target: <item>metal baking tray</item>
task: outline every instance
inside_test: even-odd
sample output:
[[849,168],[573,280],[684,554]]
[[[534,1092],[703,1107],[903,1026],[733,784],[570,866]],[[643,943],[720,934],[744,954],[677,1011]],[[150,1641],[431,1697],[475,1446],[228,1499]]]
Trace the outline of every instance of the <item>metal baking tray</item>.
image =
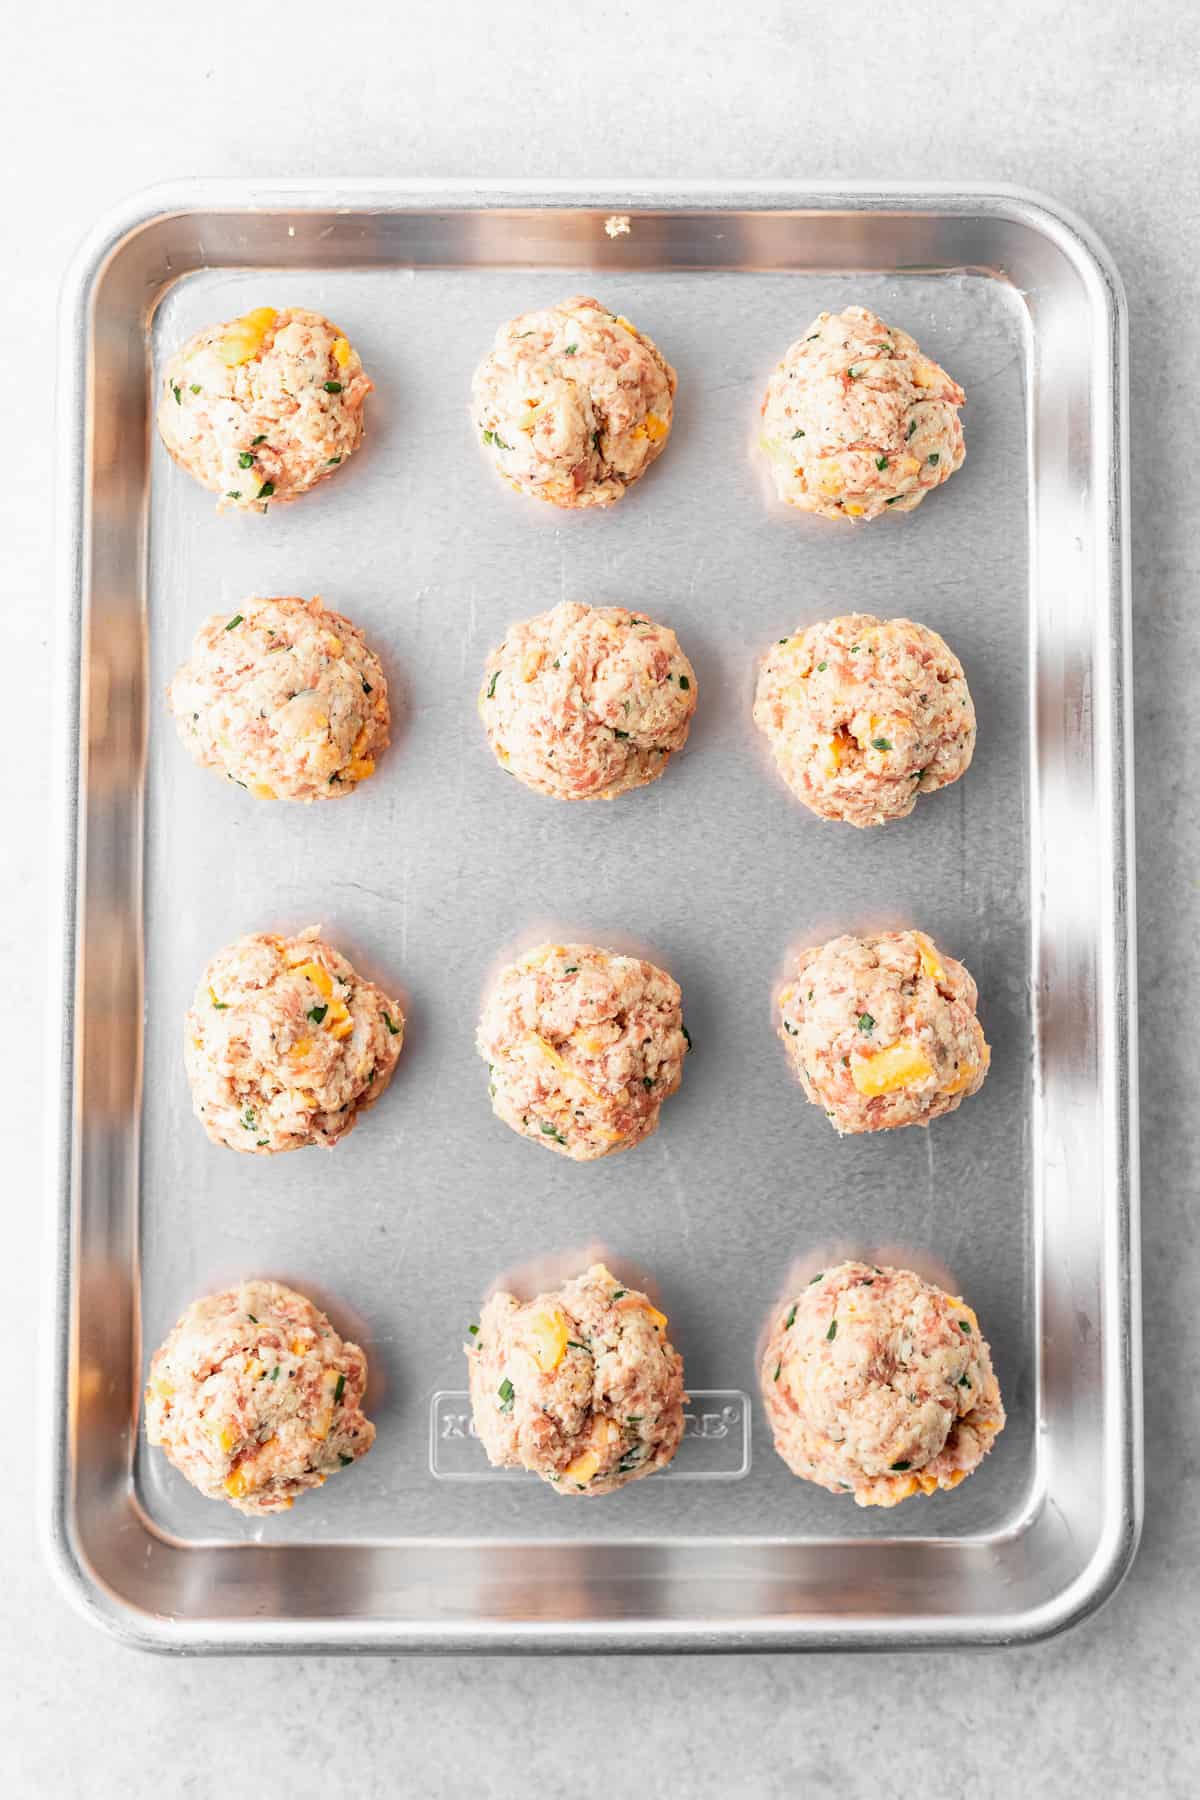
[[[1031,1641],[1079,1620],[1115,1588],[1135,1552],[1140,1502],[1124,309],[1118,276],[1091,235],[1052,204],[1010,191],[653,188],[487,189],[376,184],[188,187],[142,197],[102,224],[70,276],[62,322],[60,667],[63,823],[54,1235],[47,1516],[53,1560],[77,1602],[131,1643],[176,1651],[796,1648]],[[792,1478],[771,1448],[755,1395],[755,1342],[791,1259],[806,1252],[911,1262],[969,1294],[991,1342],[1011,1421],[986,1465],[957,1493],[871,1513]],[[463,1413],[463,1330],[503,1269],[596,1245],[658,1284],[695,1398],[677,1469],[594,1505],[571,1505],[534,1480],[489,1473]],[[188,1300],[249,1273],[278,1275],[315,1296],[368,1350],[377,1447],[363,1465],[261,1526],[199,1498],[139,1436],[145,1358]],[[244,930],[318,922],[367,971],[407,994],[411,1034],[389,1095],[336,1152],[242,1159],[209,1145],[191,1114],[178,1041],[187,997],[208,954]],[[770,770],[749,718],[756,655],[796,624],[852,608],[915,616],[943,632],[964,660],[978,705],[979,747],[970,776],[901,823],[865,834],[818,823],[793,802]],[[472,1039],[482,988],[498,955],[548,934],[644,948],[680,980],[695,1051],[657,1135],[633,1152],[581,1167],[541,1152],[493,1120]],[[255,803],[190,764],[163,713],[162,689],[203,615],[254,592],[318,594],[356,619],[385,658],[396,697],[396,742],[368,789],[346,802],[304,810]],[[919,923],[972,968],[995,1061],[985,1091],[935,1128],[840,1141],[793,1085],[772,1032],[768,996],[789,943],[883,922]],[[911,331],[966,387],[966,467],[913,515],[857,529],[779,515],[747,451],[769,366],[816,312],[859,301]],[[562,807],[502,778],[473,716],[479,668],[508,623],[567,597],[633,604],[674,625],[698,671],[700,706],[689,745],[663,781],[611,805]],[[363,455],[302,505],[226,519],[151,441],[152,368],[191,329],[265,302],[319,307],[348,330],[375,380]],[[681,374],[670,452],[611,513],[565,516],[509,494],[480,454],[466,413],[470,376],[497,323],[522,308],[591,290],[650,332]]]

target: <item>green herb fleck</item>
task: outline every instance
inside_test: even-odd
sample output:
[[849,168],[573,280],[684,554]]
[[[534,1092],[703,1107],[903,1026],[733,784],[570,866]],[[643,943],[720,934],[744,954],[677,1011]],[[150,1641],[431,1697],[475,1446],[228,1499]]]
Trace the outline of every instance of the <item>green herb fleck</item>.
[[612,1293],[609,1299],[613,1302],[617,1301],[626,1296],[628,1290],[624,1288],[619,1288]]
[[890,1465],[891,1470],[895,1472],[902,1472],[910,1469],[912,1464],[908,1461],[899,1461]]
[[266,434],[259,434],[251,440],[251,446],[255,447],[266,441]]
[[797,1303],[794,1302],[784,1323],[784,1330],[791,1329],[795,1321],[797,1310]]
[[891,741],[881,736],[872,740],[872,747],[881,752],[889,752],[892,748]]
[[258,499],[268,499],[275,493],[275,487],[273,482],[268,481],[262,484],[256,497]]
[[249,450],[239,453],[238,462],[239,467],[245,469],[251,467],[255,459]]
[[808,1285],[815,1285],[823,1279],[823,1271],[814,1275],[809,1281]]
[[400,1031],[400,1026],[394,1023],[389,1014],[385,1013],[382,1015],[386,1027],[390,1035],[398,1035]]
[[327,461],[326,466],[335,466],[339,465],[342,459],[341,455],[340,455],[330,457]]
[[859,1030],[868,1034],[873,1031],[875,1023],[873,1016],[865,1012],[859,1016],[857,1022]]
[[498,1393],[501,1404],[499,1410],[505,1413],[511,1413],[515,1396],[515,1390],[510,1379],[506,1376],[499,1386]]
[[244,616],[239,613],[229,621],[224,629],[230,631],[244,621]]
[[478,1323],[471,1323],[468,1327],[468,1331],[473,1337],[477,1337],[479,1333],[480,1327]]
[[545,1121],[539,1122],[541,1133],[552,1138],[561,1145],[565,1146],[567,1142],[566,1138],[550,1123]]
[[343,1453],[339,1452],[339,1462],[342,1467],[348,1467],[353,1463],[354,1458]]
[[886,505],[890,506],[896,503],[902,496],[893,496],[885,500]]
[[275,1365],[270,1376],[270,1380],[273,1382],[278,1379],[280,1372],[280,1365]]
[[780,1360],[776,1365],[773,1377],[773,1382],[778,1382],[782,1365]]
[[318,1025],[322,1024],[328,1011],[328,1004],[315,1005],[315,1006],[308,1011],[307,1018],[314,1023]]
[[339,1373],[336,1384],[333,1399],[334,1407],[340,1404],[344,1393],[346,1382],[346,1378],[344,1373]]
[[190,384],[190,392],[193,394],[198,394],[202,391],[200,384]]
[[482,435],[484,443],[507,451],[513,448],[501,438],[498,431],[492,430],[485,430]]
[[835,1339],[837,1332],[837,1320],[835,1316],[831,1321],[829,1328],[826,1334],[826,1340],[831,1341]]
[[862,366],[851,366],[848,370],[849,379],[856,379],[860,377],[864,371]]
[[928,456],[927,461],[932,465],[937,465],[940,460],[940,453],[934,452]]
[[342,392],[342,383],[335,381],[326,381],[323,385],[324,391],[330,394],[338,394]]
[[589,1354],[591,1353],[587,1345],[577,1341],[568,1339],[566,1344],[570,1348],[574,1348]]
[[594,430],[592,434],[592,446],[594,451],[599,452],[599,447],[600,434],[599,430]]
[[490,699],[494,697],[495,690],[500,670],[496,670],[493,674],[486,693],[486,698]]
[[228,1010],[228,1004],[220,1001],[213,997],[212,1000],[212,1005],[215,1010]]
[[965,1374],[959,1378],[957,1385],[968,1388],[972,1387],[969,1377]]
[[958,1322],[959,1328],[963,1333],[970,1334],[971,1332],[971,1326],[969,1322],[960,1319]]
[[879,470],[885,470],[888,466],[888,457],[885,455],[876,458],[875,467]]
[[912,437],[916,431],[918,422],[915,416],[910,422],[906,435],[906,441]]
[[225,497],[231,498],[236,500],[241,498],[241,494],[240,490],[228,490]]
[[822,661],[817,666],[817,672],[825,672],[828,666],[826,661]]
[[181,389],[179,385],[172,383],[171,387],[177,405],[181,405]]
[[240,1121],[245,1129],[250,1130],[255,1128],[256,1124],[256,1116],[252,1109],[247,1108]]
[[564,974],[568,974],[578,972],[578,965],[567,965],[564,970]]
[[694,1048],[693,1041],[687,1027],[681,1021],[681,1030],[686,1042],[688,1051],[692,1051]]
[[811,334],[805,341],[806,342],[816,341],[821,336],[820,332]]
[[626,1424],[637,1424],[642,1422],[644,1415],[631,1415],[626,1418]]
[[613,733],[614,737],[620,740],[626,740],[630,737],[630,733],[613,728]]
[[249,1320],[257,1325],[259,1321],[257,1317],[248,1311],[247,1316]]
[[369,695],[373,690],[372,684],[368,683],[365,678],[360,678],[362,687],[364,694]]
[[571,344],[565,347],[564,355],[573,356],[577,353],[578,345],[576,344]]
[[803,438],[806,434],[803,429],[798,429],[793,432],[792,437],[793,442],[794,440]]

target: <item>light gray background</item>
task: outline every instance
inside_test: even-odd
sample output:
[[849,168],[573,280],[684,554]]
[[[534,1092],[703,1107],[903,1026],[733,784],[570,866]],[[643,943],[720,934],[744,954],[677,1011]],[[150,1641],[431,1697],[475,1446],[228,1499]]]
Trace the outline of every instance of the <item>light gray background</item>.
[[[1197,1760],[1195,1420],[1200,1338],[1187,1302],[1196,1259],[1197,1068],[1187,1049],[1200,990],[1195,924],[1200,838],[1192,795],[1197,650],[1193,408],[1200,369],[1197,290],[1200,19],[1184,4],[1014,0],[1002,10],[907,1],[843,12],[780,0],[733,9],[696,0],[553,10],[526,4],[293,5],[285,12],[67,2],[25,10],[6,40],[0,143],[6,203],[0,250],[0,339],[8,353],[0,407],[7,445],[0,491],[5,657],[0,913],[10,1025],[0,1036],[10,1261],[7,1377],[10,1429],[0,1526],[0,1788],[40,1797],[218,1793],[490,1795],[630,1785],[645,1795],[873,1795],[920,1773],[958,1795],[1194,1792]],[[109,1645],[69,1612],[40,1566],[33,1521],[36,1472],[23,1448],[34,1376],[45,1187],[41,1150],[42,1035],[35,986],[44,937],[45,713],[51,688],[52,444],[49,428],[56,292],[64,264],[90,222],[126,192],[165,177],[330,174],[1000,180],[1040,187],[1084,214],[1110,245],[1129,288],[1133,349],[1135,643],[1141,914],[1148,1489],[1146,1535],[1134,1574],[1105,1614],[1062,1641],[1023,1653],[844,1659],[167,1663]]]

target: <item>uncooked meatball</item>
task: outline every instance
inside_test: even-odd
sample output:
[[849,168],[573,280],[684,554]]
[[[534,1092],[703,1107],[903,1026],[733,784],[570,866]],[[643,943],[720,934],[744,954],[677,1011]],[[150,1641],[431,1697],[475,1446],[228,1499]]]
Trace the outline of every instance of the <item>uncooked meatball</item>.
[[198,764],[217,770],[259,798],[309,801],[346,795],[375,772],[376,759],[389,744],[388,688],[380,663],[349,619],[323,608],[317,599],[251,597],[231,612],[208,617],[168,689],[167,700],[183,743]]
[[245,1514],[257,1516],[289,1509],[296,1497],[368,1453],[376,1428],[360,1411],[368,1372],[363,1350],[339,1337],[326,1316],[311,1301],[276,1281],[253,1280],[191,1304],[152,1358],[144,1399],[147,1442],[162,1449],[179,1472],[206,1497],[226,1501]]
[[398,1003],[358,975],[348,961],[320,937],[315,926],[293,937],[264,934],[246,935],[218,953],[204,971],[185,1021],[185,1060],[196,1114],[213,1141],[247,1153],[267,1155],[317,1144],[330,1149],[355,1126],[360,1115],[379,1098],[391,1078],[403,1043],[404,1016]]
[[534,790],[561,799],[608,799],[657,779],[687,738],[697,698],[696,678],[672,631],[624,608],[597,608],[565,602],[548,612],[510,626],[505,640],[487,661],[478,704],[490,745],[502,767]]
[[262,307],[234,320],[200,330],[170,358],[165,368],[156,421],[165,446],[177,462],[204,486],[218,494],[218,510],[267,510],[267,505],[294,499],[333,473],[361,445],[364,428],[364,402],[373,385],[364,372],[358,354],[336,326],[319,314],[305,309]]
[[780,1306],[760,1364],[762,1394],[776,1449],[793,1473],[835,1493],[850,1492],[859,1506],[892,1506],[914,1494],[954,1488],[981,1463],[1006,1420],[988,1348],[972,1308],[909,1271],[849,1261],[818,1276]]
[[870,615],[852,614],[801,630],[777,643],[762,661],[753,716],[769,740],[777,765],[792,791],[818,815],[864,828],[910,814],[918,796],[952,784],[969,768],[977,732],[974,709],[961,664],[937,632],[906,619],[883,620]]
[[976,1014],[977,987],[964,966],[939,952],[925,933],[909,930],[864,937],[845,935],[800,953],[778,998],[780,1036],[808,1098],[823,1108],[839,1134],[869,1132],[928,1122],[956,1108],[983,1085],[991,1055]]
[[652,341],[622,316],[611,313],[591,297],[578,297],[516,317],[498,329],[494,346],[477,370],[473,382],[473,416],[498,472],[515,490],[564,508],[607,506],[619,499],[663,450],[671,428],[676,375]]
[[667,1319],[642,1292],[624,1286],[600,1263],[558,1289],[521,1305],[511,1293],[498,1292],[485,1304],[474,1341],[466,1346],[474,1424],[492,1465],[521,1467],[540,1476],[562,1494],[603,1495],[668,1465],[683,1436],[684,1364],[667,1337]]
[[493,1110],[512,1129],[551,1150],[576,1160],[590,1160],[636,1145],[656,1129],[662,1104],[678,1087],[689,1042],[682,1018],[680,989],[668,974],[646,961],[589,945],[543,945],[502,970],[486,1001],[477,1034],[477,1048],[488,1063]]
[[770,377],[762,403],[761,443],[780,499],[798,509],[833,518],[874,519],[886,510],[909,511],[961,466],[965,453],[958,411],[966,399],[962,389],[943,369],[923,355],[909,334],[889,326],[865,308],[851,307],[838,314],[822,313],[787,352]]

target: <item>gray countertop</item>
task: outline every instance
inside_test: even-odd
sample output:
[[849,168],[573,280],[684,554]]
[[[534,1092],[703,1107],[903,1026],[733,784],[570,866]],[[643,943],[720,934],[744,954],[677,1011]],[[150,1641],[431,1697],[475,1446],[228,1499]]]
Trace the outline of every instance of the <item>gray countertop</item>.
[[1147,1503],[1143,1548],[1129,1581],[1103,1614],[1063,1639],[1029,1651],[899,1657],[183,1663],[144,1657],[107,1642],[69,1611],[43,1568],[35,1535],[37,1468],[18,1451],[1,1495],[0,1788],[36,1796],[246,1793],[487,1796],[594,1786],[581,1766],[655,1796],[875,1795],[936,1757],[928,1778],[961,1795],[1195,1792],[1199,1736],[1194,1618],[1200,1550],[1194,1382],[1200,1378],[1200,1332],[1186,1295],[1197,1266],[1197,1067],[1187,1023],[1200,1002],[1200,830],[1194,796],[1200,567],[1190,495],[1200,340],[1193,324],[1200,236],[1200,15],[1167,0],[939,8],[913,0],[841,14],[774,0],[731,11],[695,0],[556,11],[526,4],[292,5],[286,14],[179,12],[138,0],[110,9],[67,0],[27,12],[9,40],[0,132],[7,200],[0,269],[9,448],[1,491],[6,659],[0,938],[8,947],[9,1030],[0,1035],[15,1320],[5,1383],[23,1434],[34,1381],[45,1201],[41,1126],[45,1061],[37,1000],[18,986],[44,955],[47,709],[52,691],[52,391],[56,294],[66,260],[93,219],[138,186],[185,175],[527,176],[1012,182],[1044,190],[1083,215],[1106,241],[1126,279],[1131,315],[1136,732],[1140,877]]

